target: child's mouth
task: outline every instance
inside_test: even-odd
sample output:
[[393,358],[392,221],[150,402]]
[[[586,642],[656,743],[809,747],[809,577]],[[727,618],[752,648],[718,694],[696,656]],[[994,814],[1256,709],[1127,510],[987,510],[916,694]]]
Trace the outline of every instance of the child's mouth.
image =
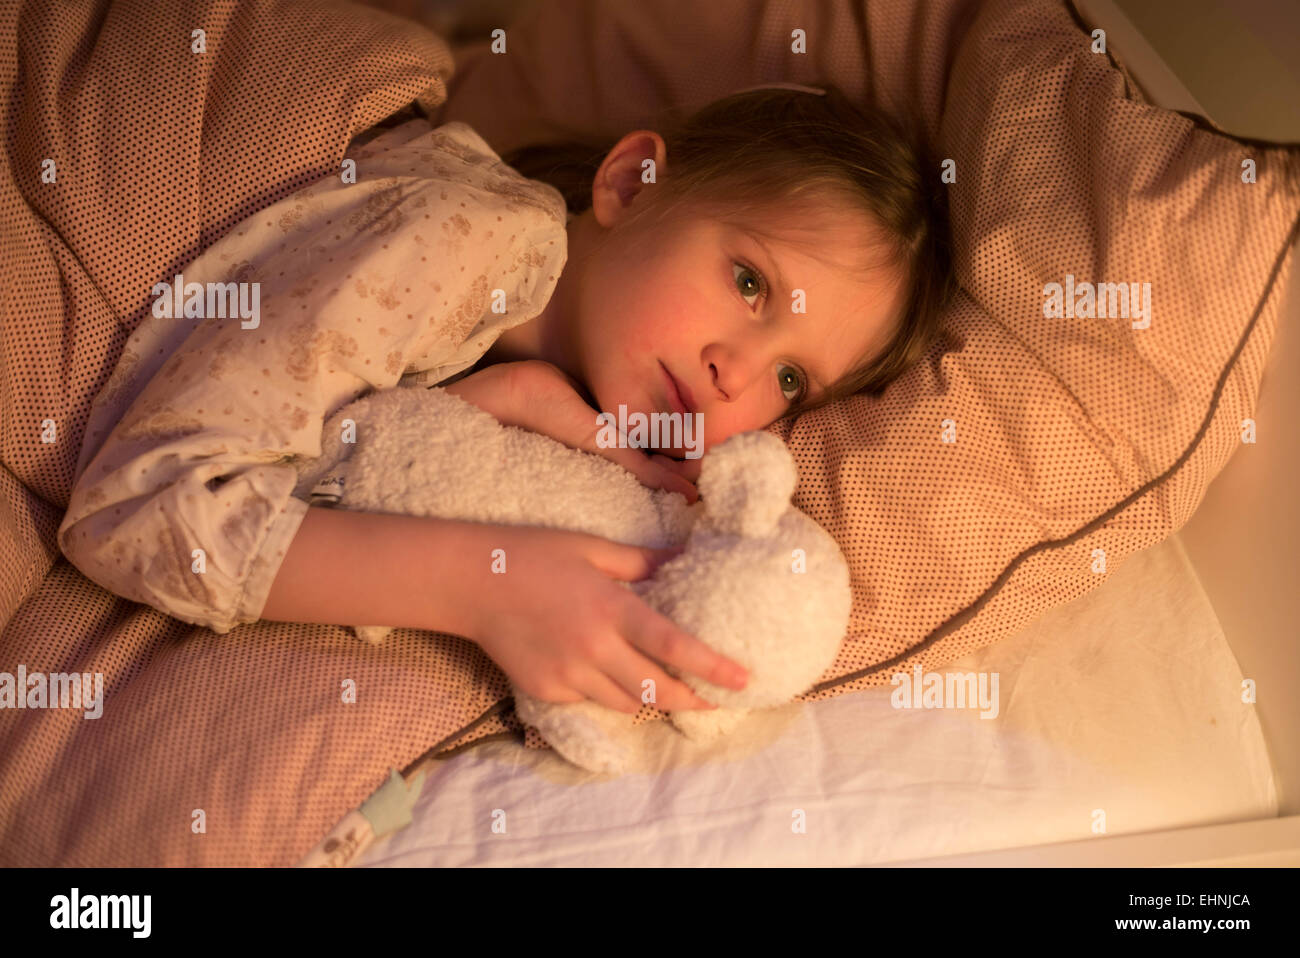
[[663,372],[666,384],[665,399],[671,411],[683,415],[688,415],[691,411],[685,400],[680,387],[665,365],[660,360],[659,364]]

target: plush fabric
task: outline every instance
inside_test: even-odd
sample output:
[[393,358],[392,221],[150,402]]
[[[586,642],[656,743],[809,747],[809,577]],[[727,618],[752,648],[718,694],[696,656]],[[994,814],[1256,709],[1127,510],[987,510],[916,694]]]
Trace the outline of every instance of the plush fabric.
[[[649,578],[626,585],[653,609],[746,670],[749,682],[740,690],[712,684],[702,677],[666,669],[717,709],[672,711],[671,720],[687,737],[703,743],[734,730],[751,710],[783,706],[812,685],[832,662],[845,633],[851,601],[847,567],[833,539],[789,503],[798,477],[784,442],[762,430],[733,435],[704,454],[699,484],[701,499],[689,506],[683,494],[645,487],[621,466],[595,453],[570,448],[548,436],[500,424],[489,413],[445,389],[384,388],[343,407],[324,426],[320,456],[298,461],[295,494],[304,498],[318,488],[345,509],[577,531],[643,547],[685,546],[681,553],[657,567]],[[549,703],[510,682],[516,713],[571,763],[598,773],[624,773],[637,747],[630,717],[597,702]],[[482,561],[488,602],[511,602],[513,559],[507,546],[498,555],[466,556],[466,562]],[[359,639],[380,644],[391,632],[381,622],[355,626]]]
[[[876,400],[863,395],[770,427],[790,443],[801,473],[795,502],[836,538],[850,562],[855,599],[848,640],[811,699],[888,683],[892,674],[919,665],[928,671],[1011,635],[1049,609],[1093,589],[1131,555],[1165,538],[1189,519],[1213,478],[1242,443],[1273,334],[1300,206],[1300,150],[1241,144],[1188,117],[1148,105],[1110,56],[1092,52],[1090,32],[1062,0],[913,0],[798,2],[794,0],[657,0],[625,4],[559,0],[534,7],[507,31],[507,54],[494,56],[483,42],[458,51],[458,69],[439,119],[469,121],[498,152],[566,137],[613,138],[757,84],[830,82],[900,118],[916,117],[937,157],[955,160],[957,181],[949,186],[956,268],[964,292],[945,318],[945,333],[923,363]],[[1121,318],[1045,317],[1045,286],[1074,283],[1150,283],[1152,315],[1148,329]],[[791,30],[806,31],[807,53],[791,53]],[[1257,182],[1243,183],[1242,161],[1254,160]]]

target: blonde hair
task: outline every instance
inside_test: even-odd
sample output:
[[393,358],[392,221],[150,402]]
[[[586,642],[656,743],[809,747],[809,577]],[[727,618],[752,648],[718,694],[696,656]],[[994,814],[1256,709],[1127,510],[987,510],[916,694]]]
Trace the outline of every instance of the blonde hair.
[[[939,334],[942,315],[958,289],[952,267],[945,187],[939,182],[939,169],[919,138],[908,133],[878,109],[855,105],[833,85],[821,84],[825,96],[791,88],[749,90],[717,100],[685,118],[669,116],[662,132],[669,163],[657,179],[662,189],[652,206],[659,214],[687,200],[739,213],[788,200],[836,204],[841,209],[858,210],[877,227],[885,255],[863,266],[900,265],[906,278],[901,305],[885,347],[862,357],[823,394],[794,403],[782,418],[799,415],[861,391],[876,396],[923,357]],[[573,142],[522,147],[502,159],[526,177],[549,183],[562,193],[570,211],[579,214],[590,206],[593,176],[615,143]],[[757,222],[750,228],[765,232]]]

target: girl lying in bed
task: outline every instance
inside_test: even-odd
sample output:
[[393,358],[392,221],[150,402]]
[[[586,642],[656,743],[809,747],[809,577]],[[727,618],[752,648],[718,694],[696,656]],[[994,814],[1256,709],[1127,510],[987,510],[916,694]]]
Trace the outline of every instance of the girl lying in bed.
[[[291,495],[296,475],[284,458],[319,455],[323,419],[369,388],[442,385],[500,419],[615,460],[645,483],[695,496],[701,450],[858,391],[879,392],[927,350],[951,286],[939,170],[879,115],[854,108],[837,90],[763,88],[716,101],[664,134],[638,129],[603,150],[551,146],[514,153],[506,166],[465,124],[405,123],[348,149],[358,176],[326,177],[241,222],[184,270],[186,281],[259,281],[265,315],[254,324],[193,314],[141,322],[92,413],[79,478],[58,537],[64,552],[85,574],[114,592],[219,632],[256,620],[426,628],[472,638],[523,690],[553,703],[589,699],[635,713],[644,678],[654,679],[665,710],[711,707],[659,667],[663,662],[722,686],[744,687],[744,673],[617,585],[645,577],[677,551],[638,548],[583,534],[313,508]],[[599,415],[692,416],[703,431],[646,450],[602,441]],[[511,557],[509,582],[473,560],[500,547]],[[158,553],[149,561],[122,561],[147,540]],[[195,550],[202,550],[205,575],[192,575]]]

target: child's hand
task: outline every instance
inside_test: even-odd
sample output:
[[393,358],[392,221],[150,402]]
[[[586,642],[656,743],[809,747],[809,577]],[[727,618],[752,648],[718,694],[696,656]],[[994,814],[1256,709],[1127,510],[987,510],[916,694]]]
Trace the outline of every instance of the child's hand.
[[608,458],[629,471],[645,486],[680,492],[690,504],[698,499],[697,487],[682,472],[667,464],[675,461],[661,455],[653,458],[640,449],[629,447],[602,447],[597,441],[600,428],[596,411],[583,399],[574,380],[553,364],[538,359],[488,366],[445,388],[492,414],[499,422],[547,435],[568,446]]
[[698,458],[675,459],[656,452],[651,459],[678,475],[693,483],[698,483],[702,467],[702,457]]
[[[651,549],[620,544],[588,534],[533,527],[484,526],[482,573],[475,573],[466,587],[473,605],[471,637],[522,690],[544,701],[562,703],[590,700],[634,715],[640,708],[644,679],[654,680],[657,706],[667,710],[713,707],[663,670],[659,662],[725,687],[743,688],[747,679],[743,669],[679,628],[615,580],[636,581],[649,576],[657,565],[679,553],[681,548]],[[490,549],[504,549],[505,572],[488,572]]]

